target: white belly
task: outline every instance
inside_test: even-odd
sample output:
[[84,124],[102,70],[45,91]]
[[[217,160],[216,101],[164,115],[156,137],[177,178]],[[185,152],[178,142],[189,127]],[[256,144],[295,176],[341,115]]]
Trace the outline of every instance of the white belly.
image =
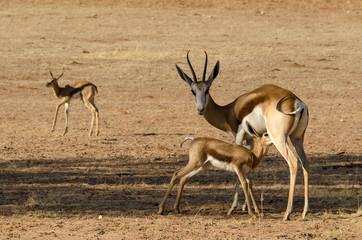
[[249,128],[246,122],[247,122],[254,128],[257,133],[261,134],[265,132],[266,132],[267,128],[266,127],[266,123],[265,118],[262,111],[261,107],[255,107],[253,111],[244,118],[241,124],[243,128],[244,130],[245,128],[246,133],[250,134]]
[[208,155],[207,160],[205,163],[209,162],[210,164],[216,168],[223,170],[225,170],[231,172],[235,172],[235,170],[233,166],[233,165],[230,164],[226,162],[220,161],[216,159],[211,156],[209,156]]
[[72,95],[71,97],[72,99],[76,99],[80,98],[81,94],[81,91],[78,91],[78,92]]
[[241,145],[243,140],[248,140],[252,138],[249,127],[247,123],[249,123],[258,134],[262,134],[266,132],[267,130],[265,117],[263,114],[261,107],[256,107],[252,112],[245,117],[244,118],[238,128],[237,137],[236,143],[240,145]]

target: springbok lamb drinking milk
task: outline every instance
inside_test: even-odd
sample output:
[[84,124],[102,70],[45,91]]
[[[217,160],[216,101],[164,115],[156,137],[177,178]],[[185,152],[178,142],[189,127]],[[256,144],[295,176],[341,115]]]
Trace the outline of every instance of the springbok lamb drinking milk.
[[[255,169],[264,157],[267,151],[267,147],[272,143],[267,132],[261,136],[253,130],[252,126],[248,124],[249,127],[255,135],[254,142],[254,149],[250,150],[244,147],[238,145],[230,144],[220,140],[209,138],[196,138],[192,140],[189,151],[189,162],[185,167],[175,172],[171,180],[167,191],[159,207],[158,214],[163,214],[166,201],[171,192],[176,181],[180,179],[178,191],[174,207],[175,213],[180,213],[179,204],[183,188],[187,180],[198,173],[213,166],[217,168],[236,173],[242,185],[248,208],[248,215],[255,216],[251,209],[248,194],[249,189],[245,177],[246,172]],[[255,208],[258,213],[253,194],[252,189],[250,189],[250,194]],[[185,138],[183,142],[193,138]]]

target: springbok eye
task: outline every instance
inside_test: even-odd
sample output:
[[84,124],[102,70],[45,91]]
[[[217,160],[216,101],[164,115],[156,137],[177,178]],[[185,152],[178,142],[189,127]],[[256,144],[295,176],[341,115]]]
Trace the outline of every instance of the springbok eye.
[[192,94],[195,96],[196,95],[194,91],[195,90],[191,90]]
[[267,132],[266,134],[265,132],[264,137],[268,137],[269,136]]

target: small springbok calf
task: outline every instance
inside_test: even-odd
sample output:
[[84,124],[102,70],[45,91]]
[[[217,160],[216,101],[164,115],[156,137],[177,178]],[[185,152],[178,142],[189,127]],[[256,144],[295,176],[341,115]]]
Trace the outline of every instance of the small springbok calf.
[[86,107],[90,109],[92,113],[91,127],[90,128],[89,136],[91,136],[93,132],[94,120],[96,121],[96,131],[95,135],[99,135],[98,121],[99,123],[99,112],[94,102],[94,97],[98,92],[97,88],[93,83],[86,81],[78,81],[64,87],[59,87],[58,82],[59,78],[65,73],[63,72],[58,78],[53,76],[52,72],[50,72],[51,78],[45,85],[47,88],[52,87],[54,92],[55,96],[62,100],[57,104],[53,123],[52,127],[52,131],[54,131],[57,119],[58,110],[61,105],[65,104],[65,128],[63,136],[68,132],[68,125],[69,103],[73,99],[81,98]]
[[[192,140],[189,152],[189,161],[187,166],[174,173],[169,185],[168,189],[159,207],[158,214],[163,214],[166,201],[171,192],[176,181],[180,179],[178,191],[174,207],[175,213],[180,213],[179,204],[183,188],[186,181],[196,174],[213,166],[217,168],[236,173],[242,185],[248,208],[248,215],[255,216],[251,209],[248,194],[249,191],[254,205],[255,210],[259,213],[258,209],[256,205],[253,193],[252,188],[248,189],[252,185],[250,181],[248,185],[245,176],[247,172],[256,168],[263,159],[267,151],[267,148],[272,142],[267,132],[261,137],[253,130],[250,124],[248,124],[250,131],[251,132],[255,133],[254,143],[255,149],[251,150],[239,145],[230,144],[220,140],[209,138],[196,138]],[[185,138],[183,142],[191,138]]]

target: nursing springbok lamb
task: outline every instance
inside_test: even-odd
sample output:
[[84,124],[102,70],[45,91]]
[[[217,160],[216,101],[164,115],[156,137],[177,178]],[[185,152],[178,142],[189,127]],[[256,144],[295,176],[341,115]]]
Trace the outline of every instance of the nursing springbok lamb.
[[[249,216],[256,216],[251,210],[248,194],[249,191],[256,212],[259,213],[252,189],[247,189],[252,186],[246,182],[245,173],[255,169],[263,159],[267,151],[267,147],[272,143],[267,133],[265,133],[261,137],[253,130],[255,144],[253,150],[250,150],[242,146],[227,143],[220,140],[209,138],[196,138],[192,140],[189,150],[189,162],[185,167],[175,172],[171,180],[167,191],[159,207],[158,214],[163,214],[166,201],[172,190],[177,180],[180,180],[174,209],[176,213],[180,213],[179,206],[180,200],[185,183],[190,178],[200,172],[206,170],[212,166],[217,168],[236,173],[242,185],[248,209]],[[193,138],[186,138],[183,142],[190,139]],[[251,125],[247,126],[252,129]]]

